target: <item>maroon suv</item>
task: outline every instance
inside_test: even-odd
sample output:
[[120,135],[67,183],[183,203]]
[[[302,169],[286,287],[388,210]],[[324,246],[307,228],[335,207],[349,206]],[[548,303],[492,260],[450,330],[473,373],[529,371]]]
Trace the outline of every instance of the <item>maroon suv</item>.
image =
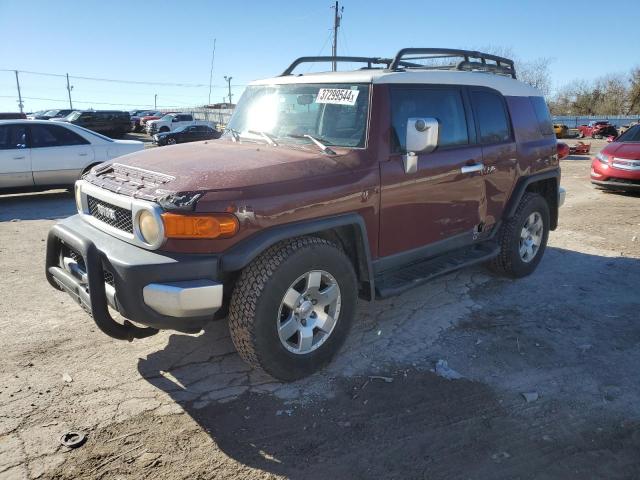
[[[369,300],[395,295],[455,269],[486,262],[493,270],[515,278],[531,274],[543,256],[549,232],[556,228],[563,198],[555,136],[542,93],[516,79],[512,60],[477,52],[436,49],[403,49],[392,59],[356,57],[307,57],[296,60],[281,76],[252,83],[245,91],[221,140],[143,151],[96,167],[76,185],[77,214],[52,227],[47,244],[46,275],[52,286],[71,295],[90,314],[102,332],[119,339],[144,338],[163,328],[195,333],[212,319],[227,318],[232,337],[241,358],[281,380],[293,380],[317,370],[338,351],[355,316],[358,297]],[[300,63],[336,60],[365,63],[364,69],[345,72],[292,74]],[[110,306],[128,320],[116,322],[108,311]],[[434,68],[421,60],[435,55],[439,58]],[[443,65],[442,57],[451,57],[451,66]]]

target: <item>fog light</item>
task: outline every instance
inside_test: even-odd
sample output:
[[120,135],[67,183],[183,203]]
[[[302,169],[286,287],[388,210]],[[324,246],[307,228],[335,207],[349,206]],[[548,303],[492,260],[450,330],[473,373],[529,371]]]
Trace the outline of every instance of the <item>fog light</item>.
[[151,245],[156,244],[160,240],[161,230],[159,222],[153,214],[148,211],[144,210],[139,214],[138,221],[140,234],[145,242]]

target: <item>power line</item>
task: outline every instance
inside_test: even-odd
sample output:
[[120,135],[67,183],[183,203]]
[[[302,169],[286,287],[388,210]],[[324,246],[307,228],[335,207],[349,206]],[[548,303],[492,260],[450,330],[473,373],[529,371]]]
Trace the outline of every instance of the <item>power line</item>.
[[[20,73],[43,76],[66,78],[67,76],[71,79],[93,81],[129,84],[163,86],[183,87],[194,88],[208,88],[209,84],[174,83],[172,82],[158,82],[134,80],[114,79],[86,76],[66,74],[59,74],[47,72],[41,72],[21,70],[16,70]],[[1,72],[15,72],[15,69],[0,69]],[[211,88],[226,88],[226,85],[212,85]],[[246,86],[246,84],[239,84],[233,86]]]

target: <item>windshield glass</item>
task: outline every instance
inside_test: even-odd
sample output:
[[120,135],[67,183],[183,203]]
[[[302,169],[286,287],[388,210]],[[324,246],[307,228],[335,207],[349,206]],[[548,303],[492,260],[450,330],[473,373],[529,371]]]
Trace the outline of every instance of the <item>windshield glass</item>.
[[52,116],[52,117],[56,115],[57,114],[59,110],[49,110],[44,113],[45,116]]
[[287,85],[258,85],[248,87],[243,94],[229,123],[229,129],[244,138],[265,141],[264,133],[279,143],[312,143],[311,139],[304,136],[309,135],[327,145],[331,145],[356,148],[365,146],[369,96],[369,86],[348,84],[291,84]]
[[626,131],[616,139],[616,142],[640,142],[640,124],[632,127]]
[[70,121],[73,121],[78,119],[82,113],[83,112],[78,111],[74,111],[67,116],[66,119]]

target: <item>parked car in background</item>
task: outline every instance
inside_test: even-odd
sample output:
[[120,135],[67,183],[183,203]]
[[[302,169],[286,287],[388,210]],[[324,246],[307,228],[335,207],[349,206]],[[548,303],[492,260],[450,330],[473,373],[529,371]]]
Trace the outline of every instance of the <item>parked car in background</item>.
[[586,125],[582,125],[578,126],[578,138],[590,137],[593,138],[603,138],[610,135],[617,136],[618,134],[616,127],[608,121],[592,121]]
[[141,119],[145,117],[158,116],[158,118],[163,115],[161,113],[156,111],[150,110],[138,110],[130,112],[131,130],[135,132],[141,131],[144,128],[141,124]]
[[565,137],[567,134],[568,130],[568,126],[563,124],[554,124],[553,127],[556,138],[560,139]]
[[630,190],[640,191],[640,125],[635,125],[606,146],[592,159],[591,182],[599,188],[617,190],[632,191]]
[[26,115],[24,113],[16,112],[0,112],[0,120],[9,119],[26,119]]
[[75,110],[71,109],[54,109],[52,110],[48,110],[42,113],[38,114],[34,114],[32,118],[40,120],[49,120],[55,118],[62,118],[67,116]]
[[180,127],[194,125],[205,125],[213,127],[213,122],[205,121],[195,120],[192,114],[182,113],[172,113],[164,116],[160,119],[147,122],[146,129],[147,133],[150,135],[160,132],[160,133],[172,131]]
[[136,141],[114,140],[84,128],[68,123],[37,120],[1,120],[0,125],[0,191],[27,190],[42,189],[57,186],[69,187],[94,165],[130,153],[143,150],[143,143]]
[[[165,115],[168,114],[158,111],[145,116],[141,117],[139,122],[140,124],[141,130],[147,129],[146,128],[146,126],[149,121],[156,120],[161,118]],[[172,112],[167,112],[170,113],[174,113]]]
[[44,114],[48,110],[46,110],[35,111],[37,112],[28,113],[26,116],[27,119],[32,119],[30,120],[36,119],[40,116]]
[[100,111],[88,110],[83,111],[75,111],[67,117],[61,118],[53,118],[50,120],[67,122],[113,137],[120,137],[131,130],[131,126],[129,113],[125,111],[105,110]]
[[569,145],[563,142],[558,142],[557,145],[558,159],[563,159],[569,156],[570,152],[570,148]]
[[220,137],[222,133],[207,125],[192,125],[180,127],[170,132],[157,133],[153,135],[153,143],[159,146],[198,141],[216,139]]

